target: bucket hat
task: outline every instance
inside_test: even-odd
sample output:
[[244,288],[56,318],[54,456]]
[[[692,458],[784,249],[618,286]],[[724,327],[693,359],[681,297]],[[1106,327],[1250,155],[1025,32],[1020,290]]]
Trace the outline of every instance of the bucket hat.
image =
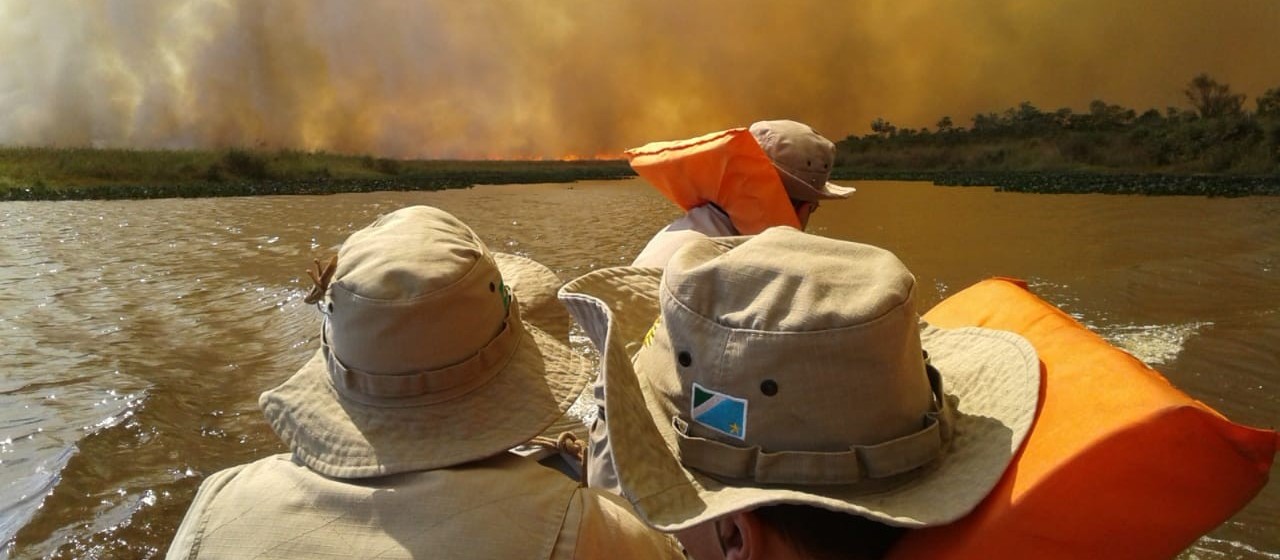
[[569,317],[553,296],[560,283],[555,274],[538,263],[520,256],[491,253],[471,229],[448,213],[432,207],[414,206],[391,212],[348,237],[327,269],[313,276],[318,285],[310,297],[323,312],[322,345],[313,357],[286,382],[262,394],[258,401],[270,425],[298,459],[318,473],[336,478],[360,478],[451,466],[491,456],[531,439],[562,416],[584,387],[589,376],[582,357],[567,346]]
[[807,201],[845,198],[857,190],[852,187],[845,187],[829,182],[830,174],[835,161],[835,146],[831,141],[820,135],[808,125],[790,120],[757,121],[749,126],[749,130],[776,168],[790,198]]
[[1015,333],[978,328],[938,329],[920,322],[914,306],[916,280],[893,253],[869,245],[833,240],[778,226],[753,237],[699,239],[684,246],[665,268],[623,268],[597,270],[565,284],[559,296],[602,353],[608,432],[620,486],[644,520],[662,531],[678,531],[727,514],[777,503],[803,504],[862,516],[895,526],[918,527],[949,523],[973,509],[998,481],[1030,429],[1038,402],[1040,367],[1034,348]]

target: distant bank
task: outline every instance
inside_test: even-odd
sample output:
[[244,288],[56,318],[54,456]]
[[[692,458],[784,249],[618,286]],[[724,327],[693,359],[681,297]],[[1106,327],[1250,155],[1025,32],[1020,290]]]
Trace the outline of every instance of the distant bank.
[[1111,172],[1069,171],[918,171],[860,170],[838,167],[831,177],[836,180],[881,180],[928,181],[943,186],[993,186],[999,191],[1050,194],[1081,194],[1088,193],[1169,196],[1173,195],[1221,197],[1262,196],[1280,196],[1280,174],[1263,175],[1188,174]]
[[[300,194],[326,194],[396,190],[436,190],[485,184],[558,183],[578,181],[623,179],[636,176],[624,160],[556,161],[484,161],[394,160],[370,157],[288,151],[151,151],[39,148],[0,148],[0,200],[61,200],[179,198]],[[1001,190],[1044,193],[1086,193],[1223,196],[1280,196],[1280,174],[1131,172],[1119,170],[958,169],[936,170],[853,165],[847,159],[833,171],[832,179],[930,181],[940,185],[994,186]]]
[[345,193],[387,190],[434,190],[466,187],[478,184],[543,183],[617,179],[635,176],[625,161],[497,161],[397,160],[374,157],[292,151],[255,151],[234,149],[223,151],[162,151],[37,148],[0,148],[0,200],[124,199]]
[[848,170],[844,178],[893,178],[930,180],[943,185],[995,185],[1003,189],[1031,192],[1088,192],[1232,196],[1277,194],[1280,190],[1280,87],[1268,90],[1247,105],[1245,95],[1232,92],[1230,87],[1204,74],[1191,78],[1183,92],[1189,106],[1139,111],[1098,100],[1091,101],[1085,113],[1066,108],[1044,111],[1027,101],[1005,111],[975,114],[967,128],[942,115],[933,128],[901,128],[880,117],[871,123],[871,134],[846,138],[837,143],[839,165]]

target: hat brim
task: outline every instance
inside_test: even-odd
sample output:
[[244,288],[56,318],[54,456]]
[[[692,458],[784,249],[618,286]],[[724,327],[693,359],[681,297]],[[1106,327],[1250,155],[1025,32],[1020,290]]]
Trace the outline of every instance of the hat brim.
[[789,485],[733,486],[684,467],[678,460],[676,438],[670,419],[672,414],[650,385],[674,382],[675,370],[636,373],[627,347],[634,347],[657,316],[661,270],[619,268],[596,271],[571,282],[561,289],[561,298],[601,350],[602,375],[606,375],[607,428],[620,485],[642,518],[661,531],[679,531],[731,513],[779,503],[802,504],[858,515],[896,526],[919,527],[950,523],[972,510],[993,489],[1027,435],[1035,416],[1040,382],[1040,365],[1031,344],[1013,333],[977,328],[946,330],[923,325],[922,344],[943,376],[948,394],[958,397],[955,437],[950,453],[907,480],[889,480],[880,485],[822,486]]
[[504,283],[519,297],[521,318],[525,323],[531,325],[563,342],[568,343],[572,320],[567,311],[557,300],[557,290],[564,283],[553,271],[536,261],[517,255],[496,252],[492,255],[502,275]]
[[[446,400],[402,407],[372,406],[341,397],[333,385],[323,350],[318,351],[302,368],[281,385],[263,393],[258,401],[271,427],[303,463],[322,475],[340,478],[362,478],[455,465],[491,456],[532,439],[562,416],[586,386],[589,375],[586,360],[566,344],[568,326],[544,322],[555,317],[540,301],[555,303],[553,295],[559,279],[550,270],[536,271],[537,262],[508,255],[495,259],[523,311],[524,297],[534,302],[511,357],[493,378],[471,391]],[[549,331],[563,331],[565,336],[552,335]]]
[[809,201],[818,200],[843,199],[856,192],[856,188],[839,185],[829,181],[825,182],[821,188],[815,188],[807,182],[774,163],[774,167],[777,171],[787,193],[790,198]]

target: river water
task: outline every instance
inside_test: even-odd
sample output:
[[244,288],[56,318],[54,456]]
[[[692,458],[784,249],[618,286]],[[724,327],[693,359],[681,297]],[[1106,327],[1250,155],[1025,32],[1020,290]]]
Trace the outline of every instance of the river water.
[[[0,557],[139,558],[161,556],[204,475],[284,450],[257,412],[256,395],[291,375],[318,346],[318,317],[301,299],[311,284],[304,271],[311,259],[332,254],[345,237],[382,214],[406,205],[431,204],[450,211],[471,225],[493,249],[522,254],[545,263],[566,279],[595,268],[627,264],[654,232],[678,214],[674,207],[638,180],[602,183],[490,186],[454,191],[148,201],[13,202],[0,203],[0,458]],[[921,280],[922,309],[980,279],[996,275],[1022,277],[1040,294],[1107,338],[1165,373],[1175,385],[1242,424],[1275,428],[1280,417],[1280,198],[1221,199],[995,193],[992,189],[935,187],[926,183],[858,182],[853,200],[824,204],[811,223],[810,232],[880,245],[897,253]],[[1245,558],[1280,559],[1280,484],[1272,483],[1249,506],[1181,555],[1185,559]]]

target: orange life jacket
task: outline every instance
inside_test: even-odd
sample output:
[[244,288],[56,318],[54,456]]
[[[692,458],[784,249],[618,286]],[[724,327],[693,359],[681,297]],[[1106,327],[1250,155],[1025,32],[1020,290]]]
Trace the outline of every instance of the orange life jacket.
[[1279,442],[1276,432],[1237,425],[1172,386],[1165,378],[1130,355],[1114,347],[1058,309],[1031,294],[1021,281],[993,278],[949,297],[923,317],[939,327],[979,326],[1016,332],[1027,338],[1037,350],[1042,363],[1041,407],[1025,446],[991,494],[968,516],[947,526],[911,531],[889,557],[896,559],[1165,559],[1173,557],[1249,502],[1265,484]]
[[800,229],[800,224],[776,169],[747,128],[736,128],[684,140],[651,143],[625,151],[633,170],[685,211],[712,202],[724,210],[740,234],[753,235],[773,226],[784,225]]

